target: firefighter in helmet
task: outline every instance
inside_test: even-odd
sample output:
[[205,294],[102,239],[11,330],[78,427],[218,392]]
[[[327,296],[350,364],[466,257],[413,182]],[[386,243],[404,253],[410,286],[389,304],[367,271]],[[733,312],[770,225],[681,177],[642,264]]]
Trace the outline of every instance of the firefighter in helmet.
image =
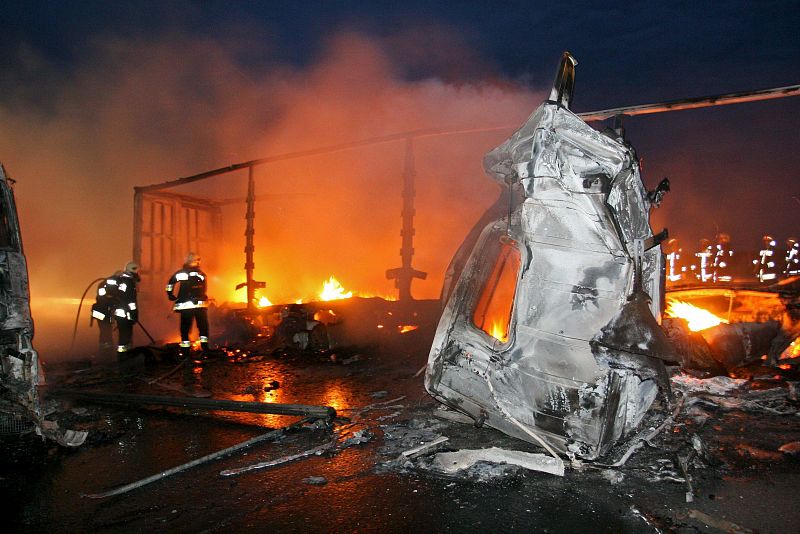
[[[200,268],[200,255],[190,251],[182,268],[173,274],[166,285],[166,292],[169,299],[174,302],[173,310],[180,314],[181,351],[185,353],[192,346],[189,337],[193,321],[197,324],[201,346],[203,350],[208,350],[208,340],[209,330],[208,315],[207,276]],[[177,296],[174,292],[177,285]]]
[[785,260],[784,275],[787,277],[795,276],[800,274],[800,244],[796,238],[788,238],[786,241],[786,249]]
[[758,258],[753,261],[756,271],[756,276],[760,283],[773,283],[777,278],[777,274],[778,270],[776,260],[776,251],[775,253],[776,242],[772,236],[768,235],[764,235],[762,239],[763,243],[762,249],[759,252]]
[[733,251],[730,244],[731,240],[730,235],[726,233],[718,233],[716,236],[716,243],[714,251],[713,268],[713,282],[732,282],[732,277],[730,267],[733,255]]
[[117,347],[117,352],[121,354],[130,350],[134,323],[138,321],[137,296],[137,284],[140,279],[138,272],[139,266],[134,262],[128,262],[122,271],[118,271],[98,284],[95,304],[92,307],[92,318],[97,320],[100,331],[100,345],[101,351],[109,350],[113,345],[112,328],[112,318],[116,323],[119,336]]

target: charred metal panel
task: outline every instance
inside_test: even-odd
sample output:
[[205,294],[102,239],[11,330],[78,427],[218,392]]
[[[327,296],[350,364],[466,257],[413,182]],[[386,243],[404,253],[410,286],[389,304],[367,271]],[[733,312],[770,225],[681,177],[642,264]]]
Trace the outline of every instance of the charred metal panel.
[[0,351],[2,395],[0,399],[0,409],[6,413],[19,414],[39,424],[41,416],[41,411],[37,387],[42,379],[38,355],[32,346],[33,330],[33,321],[31,316],[27,266],[23,250],[19,224],[13,192],[5,171],[0,164]]
[[[666,381],[660,352],[671,350],[655,319],[660,315],[663,258],[657,247],[644,250],[645,244],[654,242],[649,222],[650,202],[640,176],[637,156],[627,143],[594,130],[562,104],[570,100],[565,96],[543,103],[510,139],[486,155],[483,166],[489,175],[508,188],[515,201],[508,215],[486,224],[449,296],[430,353],[425,386],[435,398],[503,432],[534,442],[533,433],[552,445],[557,451],[594,459],[606,452],[617,439],[636,428]],[[501,242],[514,244],[522,258],[505,342],[474,325],[473,316],[478,297],[489,281]],[[630,330],[634,337],[619,335],[618,329]]]

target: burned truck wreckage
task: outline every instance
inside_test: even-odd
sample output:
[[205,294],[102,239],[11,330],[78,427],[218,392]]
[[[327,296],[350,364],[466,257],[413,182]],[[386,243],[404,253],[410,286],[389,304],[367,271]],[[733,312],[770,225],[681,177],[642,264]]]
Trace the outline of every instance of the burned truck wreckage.
[[669,400],[669,383],[662,359],[675,360],[672,349],[658,323],[663,295],[663,260],[658,244],[665,233],[654,235],[649,223],[649,209],[660,200],[661,191],[648,193],[643,184],[635,151],[613,130],[603,134],[588,125],[569,109],[574,86],[575,60],[565,52],[551,95],[509,139],[484,157],[484,170],[506,189],[505,200],[479,224],[477,240],[468,238],[451,264],[452,289],[445,289],[446,305],[434,339],[424,384],[433,397],[485,424],[532,443],[545,444],[560,453],[592,460],[604,455],[617,440],[634,430],[659,395]]
[[44,383],[44,376],[38,353],[32,346],[34,329],[31,315],[27,265],[23,250],[20,228],[12,186],[13,181],[7,176],[4,168],[0,165],[0,390],[0,428],[3,434],[15,434],[34,431],[65,446],[77,446],[82,444],[87,437],[87,432],[60,429],[58,424],[46,417],[52,410],[41,401],[38,387]]

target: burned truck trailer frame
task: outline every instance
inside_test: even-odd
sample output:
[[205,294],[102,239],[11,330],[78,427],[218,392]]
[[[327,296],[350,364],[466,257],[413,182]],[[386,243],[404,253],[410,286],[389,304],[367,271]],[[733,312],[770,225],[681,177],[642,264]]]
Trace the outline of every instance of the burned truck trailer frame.
[[450,292],[431,348],[425,380],[426,388],[435,398],[487,425],[534,443],[542,439],[559,452],[594,459],[604,454],[621,437],[636,428],[660,392],[667,393],[669,387],[661,356],[673,356],[658,323],[663,289],[663,259],[649,223],[652,196],[644,188],[635,151],[613,132],[609,135],[594,130],[569,109],[574,81],[574,59],[565,53],[550,99],[543,103],[511,138],[484,157],[485,172],[508,189],[509,212],[484,225],[472,249],[466,243],[459,254],[467,259]]

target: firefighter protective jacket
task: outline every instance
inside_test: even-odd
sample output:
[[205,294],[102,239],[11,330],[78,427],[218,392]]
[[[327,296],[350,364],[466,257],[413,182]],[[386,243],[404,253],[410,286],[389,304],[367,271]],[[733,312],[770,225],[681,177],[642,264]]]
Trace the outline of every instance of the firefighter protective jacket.
[[96,301],[92,308],[92,317],[100,321],[109,321],[113,317],[124,319],[134,322],[138,320],[137,297],[137,290],[136,286],[138,279],[136,274],[125,272],[110,277],[98,284]]
[[[173,308],[174,311],[179,311],[198,308],[208,308],[207,285],[205,273],[196,267],[184,265],[184,267],[172,275],[168,282],[166,289],[167,294],[170,299],[175,301]],[[178,292],[177,297],[173,291],[178,284]]]

